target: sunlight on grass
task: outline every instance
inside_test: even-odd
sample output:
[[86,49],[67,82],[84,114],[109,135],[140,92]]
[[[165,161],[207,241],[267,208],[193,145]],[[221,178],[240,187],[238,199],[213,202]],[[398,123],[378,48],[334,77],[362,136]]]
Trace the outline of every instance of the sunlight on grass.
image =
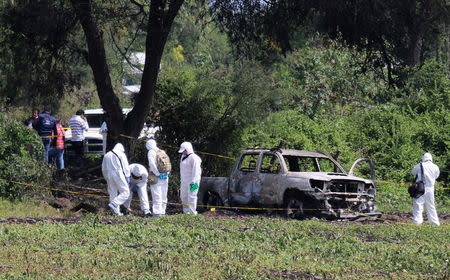
[[40,202],[36,201],[26,200],[21,202],[19,201],[11,201],[0,198],[0,218],[17,217],[31,217],[35,218],[50,217],[62,217],[73,216],[73,214],[69,212],[65,211],[60,211],[50,206]]

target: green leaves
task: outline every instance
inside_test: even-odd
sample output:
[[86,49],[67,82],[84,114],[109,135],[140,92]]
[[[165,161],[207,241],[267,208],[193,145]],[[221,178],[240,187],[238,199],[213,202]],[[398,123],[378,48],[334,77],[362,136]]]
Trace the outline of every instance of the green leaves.
[[[21,123],[16,121],[5,120],[0,117],[0,178],[7,180],[16,181],[27,183],[42,183],[50,181],[50,171],[43,160],[38,160],[38,158],[43,158],[44,152],[44,148],[41,140],[33,129],[25,126]],[[33,190],[28,187],[0,180],[0,196],[11,199],[22,198],[24,194]]]

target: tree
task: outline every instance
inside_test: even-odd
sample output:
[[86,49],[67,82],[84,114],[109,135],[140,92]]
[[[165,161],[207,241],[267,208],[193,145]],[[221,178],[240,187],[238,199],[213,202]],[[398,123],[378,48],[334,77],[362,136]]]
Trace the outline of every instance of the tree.
[[215,0],[211,6],[214,17],[221,25],[222,30],[226,31],[232,41],[237,47],[238,55],[254,56],[250,46],[254,44],[265,47],[266,51],[277,50],[270,45],[276,45],[283,54],[291,50],[291,44],[298,39],[297,34],[304,35],[301,31],[310,29],[313,33],[305,35],[311,35],[315,32],[322,32],[334,39],[339,39],[366,52],[367,62],[378,67],[387,67],[390,82],[394,82],[393,73],[396,66],[412,66],[419,65],[423,60],[424,46],[432,44],[433,38],[439,36],[439,32],[445,32],[445,28],[436,29],[437,25],[449,23],[448,1],[442,0],[413,0],[401,1],[379,0],[366,1],[356,0],[335,1],[321,0],[314,1],[300,0],[269,0],[265,1],[251,0]]
[[[137,9],[137,13],[146,15],[147,19],[145,48],[146,56],[141,83],[141,88],[135,99],[135,105],[132,110],[124,119],[117,95],[114,92],[111,81],[109,69],[105,53],[105,42],[103,38],[103,32],[99,25],[96,17],[94,1],[86,0],[71,0],[72,5],[81,24],[85,35],[88,48],[87,60],[92,69],[101,104],[106,113],[106,120],[108,127],[108,146],[110,147],[113,141],[118,139],[122,133],[136,138],[143,127],[145,118],[150,108],[154,96],[160,63],[166,42],[173,22],[184,0],[175,0],[171,1],[161,0],[151,0],[149,8],[138,1],[130,1]],[[117,4],[124,4],[124,7],[129,7],[128,4],[118,1]],[[128,142],[126,138],[122,138],[123,142]]]
[[41,0],[35,1],[2,1],[0,5],[0,92],[5,105],[29,105],[33,106],[47,104],[58,106],[57,102],[67,88],[78,85],[90,74],[80,63],[81,53],[76,33],[80,30],[77,26],[77,21],[70,6],[63,1]]

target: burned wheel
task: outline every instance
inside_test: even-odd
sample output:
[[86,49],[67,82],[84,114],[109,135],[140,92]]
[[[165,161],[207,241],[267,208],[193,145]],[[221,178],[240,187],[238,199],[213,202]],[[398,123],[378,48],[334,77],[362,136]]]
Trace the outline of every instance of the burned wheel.
[[302,219],[305,217],[304,210],[304,204],[300,196],[296,195],[292,195],[292,196],[287,197],[285,201],[285,212],[287,217],[293,219]]
[[212,208],[214,208],[218,206],[223,206],[223,203],[220,197],[217,193],[212,192],[208,192],[205,196],[204,200],[203,201],[204,206],[203,209],[204,211],[208,211]]

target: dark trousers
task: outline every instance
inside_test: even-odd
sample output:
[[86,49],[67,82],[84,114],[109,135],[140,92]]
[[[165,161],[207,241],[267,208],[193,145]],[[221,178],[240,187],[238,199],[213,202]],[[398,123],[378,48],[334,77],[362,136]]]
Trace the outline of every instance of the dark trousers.
[[84,141],[74,141],[72,142],[72,146],[75,156],[75,162],[76,164],[81,166],[84,165]]

